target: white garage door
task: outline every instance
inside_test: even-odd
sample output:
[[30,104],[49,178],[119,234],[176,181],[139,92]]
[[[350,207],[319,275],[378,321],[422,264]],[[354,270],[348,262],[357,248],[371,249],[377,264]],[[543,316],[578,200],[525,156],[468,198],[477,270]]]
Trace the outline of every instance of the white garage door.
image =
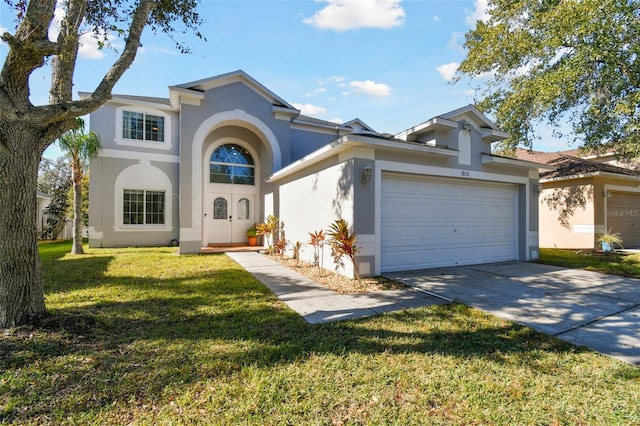
[[382,272],[508,261],[517,259],[517,219],[516,187],[512,184],[499,184],[458,179],[430,178],[412,175],[383,174],[382,185],[381,228],[381,268]]

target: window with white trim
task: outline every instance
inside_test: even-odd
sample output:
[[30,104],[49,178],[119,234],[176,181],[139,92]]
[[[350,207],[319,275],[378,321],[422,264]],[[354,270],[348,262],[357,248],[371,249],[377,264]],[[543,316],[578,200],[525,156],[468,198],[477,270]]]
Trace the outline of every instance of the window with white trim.
[[127,111],[122,111],[122,138],[154,142],[164,142],[165,128],[164,117],[141,112]]
[[123,189],[123,225],[165,225],[165,191],[156,191],[132,189]]

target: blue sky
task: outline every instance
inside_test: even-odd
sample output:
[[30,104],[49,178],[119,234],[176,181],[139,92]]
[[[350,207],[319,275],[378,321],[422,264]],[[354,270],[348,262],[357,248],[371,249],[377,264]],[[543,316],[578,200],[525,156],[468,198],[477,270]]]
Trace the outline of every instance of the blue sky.
[[[474,88],[482,84],[482,80],[450,83],[457,66],[466,57],[462,45],[465,33],[485,14],[487,0],[252,0],[202,0],[199,12],[206,22],[200,29],[207,41],[179,33],[176,38],[190,46],[191,54],[179,54],[170,37],[145,30],[143,43],[135,62],[116,86],[112,93],[166,97],[170,86],[242,69],[275,93],[308,115],[327,120],[345,122],[358,117],[379,132],[396,133],[428,119],[473,102]],[[92,91],[117,56],[110,50],[98,50],[92,39],[86,38],[82,48],[74,85],[76,91]],[[32,103],[45,104],[49,87],[47,69],[36,71],[31,79]],[[0,30],[13,31],[13,16],[2,1],[0,8]],[[549,151],[567,148],[566,144],[546,138],[535,145],[536,149]],[[59,151],[54,146],[44,154],[49,157],[58,157]],[[0,58],[4,59],[8,48],[0,43]],[[116,49],[123,43],[115,38],[113,44]]]

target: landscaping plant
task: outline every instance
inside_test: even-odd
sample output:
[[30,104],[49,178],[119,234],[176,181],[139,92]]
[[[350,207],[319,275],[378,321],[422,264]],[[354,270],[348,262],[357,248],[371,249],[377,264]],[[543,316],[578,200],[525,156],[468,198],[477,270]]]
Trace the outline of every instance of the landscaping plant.
[[300,256],[300,252],[302,249],[302,244],[300,241],[296,241],[296,242],[293,246],[293,259],[297,260],[296,261],[296,266],[300,265],[299,264]]
[[314,249],[314,265],[320,269],[322,268],[323,248],[324,250],[325,236],[322,230],[316,231],[309,233],[310,237],[310,243]]
[[359,251],[359,249],[356,245],[356,234],[350,231],[348,223],[344,219],[340,218],[330,225],[330,229],[328,233],[329,239],[329,244],[332,249],[332,256],[336,265],[336,270],[341,267],[344,268],[343,258],[346,257],[350,259],[353,265],[354,275],[358,282],[361,281],[355,257]]
[[623,241],[619,233],[613,233],[612,230],[607,230],[605,233],[601,234],[597,241],[597,242],[601,244],[603,251],[614,251],[616,244],[621,249],[623,249],[622,243]]
[[266,240],[268,244],[268,253],[273,255],[274,247],[274,243],[273,239],[278,231],[280,222],[279,218],[274,215],[268,215],[265,222],[257,225],[258,235],[264,235]]

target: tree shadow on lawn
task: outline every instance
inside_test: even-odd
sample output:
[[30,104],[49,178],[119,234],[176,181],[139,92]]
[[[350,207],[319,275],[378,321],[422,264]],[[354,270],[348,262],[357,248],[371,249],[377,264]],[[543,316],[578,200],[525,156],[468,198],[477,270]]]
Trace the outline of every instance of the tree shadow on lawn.
[[[138,294],[137,300],[101,300],[81,308],[60,308],[38,326],[17,328],[0,341],[0,370],[15,378],[0,386],[0,390],[11,403],[0,409],[0,421],[36,421],[62,402],[68,413],[88,412],[104,407],[133,400],[158,401],[169,386],[216,379],[238,373],[248,366],[268,367],[303,361],[313,354],[377,354],[390,357],[402,354],[443,354],[465,359],[488,358],[499,363],[507,362],[533,369],[537,368],[535,361],[546,353],[574,353],[583,350],[528,328],[494,318],[462,305],[443,305],[398,312],[358,320],[316,325],[307,324],[246,271],[239,269],[224,269],[209,273],[196,273],[185,277],[165,279],[132,277],[99,277],[99,286],[120,286],[129,298]],[[92,263],[101,271],[109,257],[79,261]],[[27,403],[27,395],[42,395],[34,402]],[[88,279],[80,285],[88,288],[91,284]]]

